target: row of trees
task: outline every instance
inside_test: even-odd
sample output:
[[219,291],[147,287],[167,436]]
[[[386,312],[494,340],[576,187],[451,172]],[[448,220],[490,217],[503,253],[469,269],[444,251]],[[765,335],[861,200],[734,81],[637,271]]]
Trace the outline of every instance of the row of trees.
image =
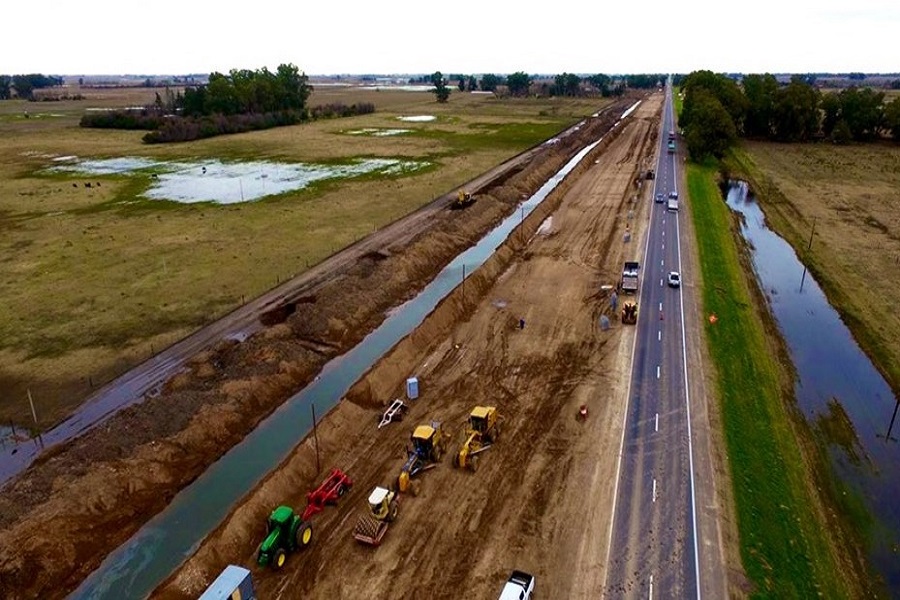
[[34,90],[44,88],[60,86],[64,83],[61,77],[48,76],[34,73],[36,74],[4,75],[0,75],[0,100],[11,99],[13,90],[19,98],[30,100],[34,98]]
[[532,91],[534,78],[522,71],[505,76],[484,73],[479,80],[473,75],[453,74],[445,76],[439,71],[426,78],[412,79],[410,83],[430,83],[435,86],[434,92],[439,102],[446,102],[450,94],[449,82],[456,81],[459,91],[485,91],[496,92],[500,86],[505,86],[511,96],[524,96],[532,92],[552,96],[587,96],[599,93],[605,97],[623,94],[626,88],[641,89],[651,89],[662,85],[664,80],[663,75],[629,75],[615,79],[609,75],[597,74],[585,77],[566,72],[556,75],[552,83],[543,82]]
[[312,119],[343,117],[374,112],[376,107],[370,103],[359,103],[348,106],[341,103],[333,103],[308,109],[307,101],[312,90],[307,77],[291,64],[281,64],[274,73],[265,68],[258,70],[231,70],[228,75],[216,72],[210,74],[207,85],[186,87],[183,93],[166,88],[163,94],[157,92],[154,103],[138,111],[128,110],[88,113],[83,116],[80,125],[85,127],[149,130],[143,139],[147,143],[156,143],[188,141],[220,135],[296,124]]
[[708,155],[720,157],[741,136],[791,142],[827,138],[837,143],[872,140],[889,131],[900,142],[900,98],[885,105],[885,94],[868,88],[850,88],[837,92],[823,94],[804,76],[794,76],[787,85],[781,85],[772,74],[753,74],[745,76],[740,83],[728,76],[707,71],[696,71],[683,78],[684,103],[679,123],[684,131],[687,148],[692,157],[698,159]]
[[305,74],[292,64],[280,64],[273,74],[266,67],[255,71],[244,69],[240,70],[234,69],[227,75],[217,72],[211,73],[206,86],[188,86],[184,91],[181,108],[183,116],[194,116],[252,114],[287,111],[305,112],[307,101],[312,89]]

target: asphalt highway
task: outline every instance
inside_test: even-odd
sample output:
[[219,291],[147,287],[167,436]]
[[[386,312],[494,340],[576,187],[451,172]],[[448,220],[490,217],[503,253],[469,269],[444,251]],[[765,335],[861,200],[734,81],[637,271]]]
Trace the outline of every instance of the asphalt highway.
[[[667,88],[659,139],[660,149],[651,199],[653,203],[640,275],[637,332],[634,349],[631,381],[622,440],[612,524],[605,596],[611,598],[700,598],[702,589],[697,530],[697,504],[694,476],[694,452],[691,429],[682,287],[669,286],[668,275],[671,271],[680,272],[682,280],[690,280],[690,273],[683,273],[680,246],[679,212],[667,209],[667,199],[671,192],[680,193],[678,187],[677,161],[683,149],[678,146],[673,154],[667,151],[669,132],[674,130],[671,86]],[[666,200],[655,202],[657,194],[662,194]],[[622,297],[620,303],[635,299]],[[679,205],[683,205],[684,197],[680,194]]]

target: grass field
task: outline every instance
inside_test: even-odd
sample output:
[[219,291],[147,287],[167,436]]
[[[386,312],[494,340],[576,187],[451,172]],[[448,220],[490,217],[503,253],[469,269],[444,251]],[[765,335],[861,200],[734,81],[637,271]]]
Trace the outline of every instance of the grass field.
[[[309,104],[374,102],[376,114],[178,144],[146,146],[139,141],[143,132],[82,129],[77,124],[84,109],[143,105],[153,100],[154,89],[123,89],[83,90],[86,100],[30,103],[0,101],[0,224],[2,252],[0,287],[5,302],[0,327],[0,423],[32,421],[25,394],[31,388],[38,408],[40,429],[48,427],[72,410],[91,390],[207,322],[366,235],[557,132],[607,103],[601,99],[500,99],[454,92],[447,104],[438,105],[430,93],[323,88],[313,93]],[[182,204],[141,199],[149,180],[117,176],[91,177],[92,188],[85,188],[86,177],[44,173],[54,155],[86,158],[138,156],[166,159],[280,160],[290,162],[334,162],[360,157],[412,158],[429,161],[432,167],[401,177],[369,177],[338,183],[319,184],[299,192],[238,205]],[[344,131],[363,128],[405,128],[410,134],[388,137],[346,135]],[[438,119],[425,123],[398,121],[398,115],[433,115]]]
[[[900,146],[884,144],[838,146],[827,144],[777,144],[744,142],[733,155],[729,168],[749,180],[773,229],[788,241],[798,252],[862,347],[884,375],[896,394],[900,391],[900,315],[894,308],[900,303],[900,225],[896,204],[900,190]],[[811,250],[806,250],[814,222],[815,234]]]
[[706,337],[714,365],[735,503],[743,568],[753,584],[751,596],[763,598],[845,598],[857,596],[854,578],[840,565],[814,492],[809,462],[797,440],[805,438],[789,411],[790,376],[778,362],[779,349],[774,346],[759,313],[759,298],[752,292],[749,267],[741,259],[735,223],[719,192],[716,166],[688,164],[687,179],[704,285],[702,294],[704,314],[716,314],[718,321],[706,324]]

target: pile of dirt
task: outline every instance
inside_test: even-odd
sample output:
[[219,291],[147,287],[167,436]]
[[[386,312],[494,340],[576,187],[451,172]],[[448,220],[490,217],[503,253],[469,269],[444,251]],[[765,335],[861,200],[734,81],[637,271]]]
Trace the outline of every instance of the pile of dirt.
[[479,192],[479,201],[464,211],[447,211],[404,244],[386,245],[378,256],[360,261],[322,281],[306,300],[269,317],[274,326],[242,342],[223,342],[191,361],[184,372],[172,378],[158,396],[124,410],[93,431],[48,454],[4,488],[0,497],[0,590],[10,597],[62,597],[95,569],[106,555],[125,540],[226,451],[252,431],[259,422],[310,381],[327,361],[351,348],[382,322],[387,311],[417,293],[441,268],[513,210],[523,194],[531,194],[579,149],[607,132],[623,109],[619,104],[587,122],[580,130],[541,150],[519,172]]

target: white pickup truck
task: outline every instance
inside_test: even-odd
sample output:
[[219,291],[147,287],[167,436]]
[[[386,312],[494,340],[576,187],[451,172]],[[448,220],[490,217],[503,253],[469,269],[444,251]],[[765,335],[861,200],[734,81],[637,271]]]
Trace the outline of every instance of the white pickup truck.
[[534,588],[535,581],[532,575],[518,570],[514,570],[505,584],[500,596],[498,600],[531,600]]
[[678,206],[678,195],[675,191],[669,193],[667,204],[667,211],[673,211],[677,212],[679,207]]

